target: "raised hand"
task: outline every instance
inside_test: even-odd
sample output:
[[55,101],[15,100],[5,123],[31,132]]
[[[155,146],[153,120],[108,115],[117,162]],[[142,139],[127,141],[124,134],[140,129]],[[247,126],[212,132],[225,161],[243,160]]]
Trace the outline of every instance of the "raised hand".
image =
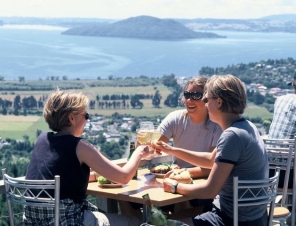
[[172,153],[172,146],[171,146],[166,143],[162,141],[155,141],[157,142],[152,142],[152,144],[151,144],[154,149],[155,149],[157,154],[160,155],[162,155],[162,152],[164,152],[168,154]]

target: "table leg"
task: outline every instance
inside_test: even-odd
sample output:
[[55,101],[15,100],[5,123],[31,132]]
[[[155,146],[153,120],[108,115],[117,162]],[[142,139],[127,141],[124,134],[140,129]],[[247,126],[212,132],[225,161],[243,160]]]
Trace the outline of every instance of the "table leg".
[[97,196],[96,201],[97,207],[102,210],[106,212],[113,213],[117,213],[118,215],[118,201],[114,199],[111,199]]
[[147,222],[147,218],[148,212],[147,207],[144,203],[143,205],[143,214],[142,212],[143,216],[143,222]]
[[107,198],[107,212],[112,213],[117,213],[118,215],[118,204],[117,200],[113,199]]

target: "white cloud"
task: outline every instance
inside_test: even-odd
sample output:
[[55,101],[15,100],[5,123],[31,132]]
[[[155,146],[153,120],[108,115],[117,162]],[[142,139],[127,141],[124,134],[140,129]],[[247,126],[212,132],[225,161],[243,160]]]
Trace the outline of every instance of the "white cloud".
[[141,15],[149,15],[161,18],[249,18],[257,18],[273,14],[295,13],[296,5],[296,0],[208,0],[204,1],[192,0],[20,0],[0,0],[1,7],[0,10],[0,16],[27,16],[50,17],[88,17],[121,19]]

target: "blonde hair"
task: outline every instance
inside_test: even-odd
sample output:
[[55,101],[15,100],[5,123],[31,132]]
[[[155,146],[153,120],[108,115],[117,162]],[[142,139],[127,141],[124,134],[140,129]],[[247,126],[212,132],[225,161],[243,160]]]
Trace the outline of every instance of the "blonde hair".
[[72,113],[76,115],[82,113],[87,108],[89,103],[89,99],[81,92],[69,91],[62,91],[57,88],[49,97],[46,102],[44,107],[43,114],[45,120],[48,124],[50,129],[56,132],[60,131],[65,128],[72,126],[68,119],[69,114]]
[[218,98],[222,99],[222,105],[220,109],[222,112],[238,114],[243,114],[246,107],[246,90],[244,85],[242,81],[238,78],[232,75],[228,74],[229,75],[213,75],[208,81],[205,87],[204,97],[211,98]]

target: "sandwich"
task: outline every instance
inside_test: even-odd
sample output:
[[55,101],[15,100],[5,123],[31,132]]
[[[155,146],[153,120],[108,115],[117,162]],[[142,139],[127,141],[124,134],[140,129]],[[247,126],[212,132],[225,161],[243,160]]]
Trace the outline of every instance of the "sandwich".
[[159,165],[150,169],[150,172],[153,173],[161,174],[165,174],[173,169],[171,167],[170,165],[161,164],[163,165]]
[[191,177],[191,174],[185,169],[174,169],[172,173],[170,174],[169,178],[175,180],[179,183],[189,184],[193,183],[193,181]]

